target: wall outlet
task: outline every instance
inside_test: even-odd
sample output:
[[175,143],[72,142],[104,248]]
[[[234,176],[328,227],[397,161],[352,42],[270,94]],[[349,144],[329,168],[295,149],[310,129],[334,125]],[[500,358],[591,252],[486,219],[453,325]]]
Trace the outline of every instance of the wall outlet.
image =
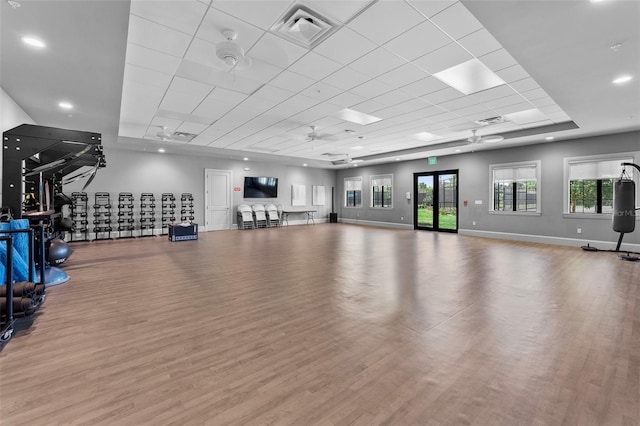
[[580,234],[582,233],[582,229],[581,228],[577,228],[577,233]]
[[402,216],[400,220],[403,221],[404,219]]
[[474,227],[476,225],[476,221],[473,221],[472,224]]

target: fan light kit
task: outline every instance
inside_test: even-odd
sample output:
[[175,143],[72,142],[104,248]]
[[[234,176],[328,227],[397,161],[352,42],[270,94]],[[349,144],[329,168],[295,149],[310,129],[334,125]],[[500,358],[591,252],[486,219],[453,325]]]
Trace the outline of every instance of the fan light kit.
[[222,32],[222,34],[226,40],[217,44],[216,47],[216,57],[224,63],[227,67],[231,68],[241,64],[248,68],[252,64],[249,58],[245,57],[245,53],[243,48],[235,42],[237,35],[235,31],[228,29]]

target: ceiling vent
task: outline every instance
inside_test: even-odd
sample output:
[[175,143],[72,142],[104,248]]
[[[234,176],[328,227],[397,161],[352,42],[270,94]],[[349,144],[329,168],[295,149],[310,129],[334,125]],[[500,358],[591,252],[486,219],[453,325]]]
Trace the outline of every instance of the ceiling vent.
[[475,123],[481,126],[486,126],[494,124],[498,124],[508,122],[506,121],[508,120],[501,116],[495,116],[497,117],[492,117],[475,121]]
[[313,11],[307,7],[300,5],[296,5],[286,13],[269,31],[297,44],[309,49],[313,48],[338,28],[335,24],[328,19],[320,16],[317,12]]

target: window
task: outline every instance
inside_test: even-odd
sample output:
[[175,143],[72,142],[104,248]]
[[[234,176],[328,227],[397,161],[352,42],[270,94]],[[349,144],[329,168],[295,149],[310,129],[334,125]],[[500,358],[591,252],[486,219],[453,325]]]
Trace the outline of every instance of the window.
[[622,162],[634,163],[633,155],[627,156],[623,154],[618,156],[596,157],[585,157],[574,159],[567,159],[565,169],[567,177],[567,203],[564,211],[570,214],[613,214],[613,191],[614,183],[622,174]]
[[371,207],[392,208],[392,198],[393,174],[383,175],[371,176]]
[[345,197],[345,207],[362,207],[362,177],[353,177],[344,179]]
[[540,213],[540,187],[539,183],[540,163],[538,160],[533,162],[529,162],[494,165],[490,165],[492,185],[492,202],[491,211],[498,212],[519,212]]

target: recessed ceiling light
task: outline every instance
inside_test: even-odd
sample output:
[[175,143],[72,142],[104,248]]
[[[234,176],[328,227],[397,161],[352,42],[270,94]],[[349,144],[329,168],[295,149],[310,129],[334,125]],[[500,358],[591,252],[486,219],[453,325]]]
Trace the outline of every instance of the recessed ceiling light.
[[545,138],[547,141],[550,141],[554,139],[554,138],[553,136],[549,136]]
[[355,164],[352,166],[357,167],[358,167],[358,164]]
[[461,152],[461,149],[456,149],[455,152],[457,153]]
[[400,158],[396,158],[395,161],[400,161]]
[[303,167],[307,167],[307,163],[303,163]]
[[70,103],[65,101],[61,101],[63,102],[59,102],[58,106],[63,109],[72,109],[73,107],[74,106]]
[[22,41],[26,44],[32,47],[39,48],[41,49],[46,47],[46,44],[41,40],[37,38],[29,36],[24,36],[23,38],[22,36]]
[[163,148],[159,148],[158,151],[160,153],[164,153],[165,151],[165,149]]
[[250,159],[248,157],[244,157],[243,159],[244,161],[248,161]]
[[442,139],[442,137],[425,131],[413,135],[417,138],[423,141],[427,142],[434,141],[440,139]]
[[598,3],[606,1],[609,1],[607,0],[590,0],[591,3]]
[[624,76],[620,76],[613,80],[612,83],[617,84],[622,84],[628,82],[632,80],[632,76],[630,75],[622,75]]
[[483,63],[479,60],[475,58],[439,72],[432,75],[453,88],[466,95],[468,95],[505,84],[503,80]]
[[382,119],[374,116],[357,111],[351,109],[345,108],[336,114],[337,117],[350,122],[362,125],[367,125],[382,120]]
[[363,146],[355,146],[350,148],[353,150],[359,150],[363,149]]
[[352,163],[361,163],[365,160],[359,159],[356,159],[352,160]]

